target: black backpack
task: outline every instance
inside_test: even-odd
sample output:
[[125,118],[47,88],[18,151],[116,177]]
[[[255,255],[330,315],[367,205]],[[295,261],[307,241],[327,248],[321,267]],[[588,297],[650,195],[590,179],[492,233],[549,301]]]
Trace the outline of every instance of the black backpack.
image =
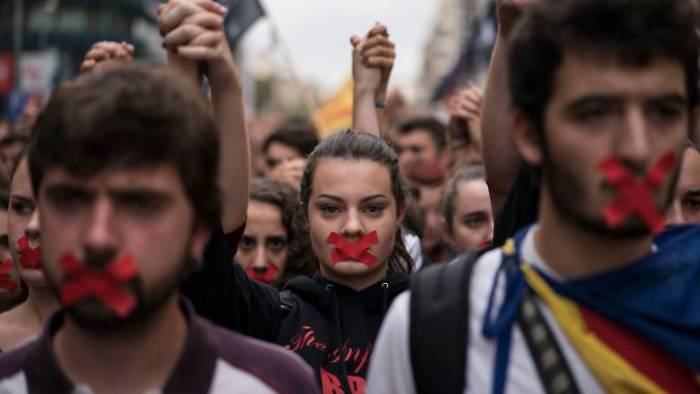
[[469,308],[469,289],[473,267],[480,254],[469,254],[458,258],[450,263],[433,265],[423,270],[414,276],[411,283],[409,342],[416,393],[429,393],[458,394],[463,393],[467,358],[468,334]]

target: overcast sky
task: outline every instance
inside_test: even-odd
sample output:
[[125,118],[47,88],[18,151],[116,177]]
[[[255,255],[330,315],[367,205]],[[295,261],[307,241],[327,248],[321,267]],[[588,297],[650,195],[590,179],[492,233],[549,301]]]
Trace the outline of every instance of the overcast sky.
[[[289,50],[295,70],[302,79],[314,81],[326,94],[339,87],[351,71],[349,37],[353,34],[364,35],[377,20],[389,26],[390,34],[397,47],[397,60],[392,76],[394,86],[409,86],[413,84],[421,68],[423,48],[428,34],[434,23],[438,0],[261,0],[270,18],[276,25],[283,43]],[[249,32],[244,43],[244,47],[247,53],[268,49],[269,29],[265,21],[259,21]]]

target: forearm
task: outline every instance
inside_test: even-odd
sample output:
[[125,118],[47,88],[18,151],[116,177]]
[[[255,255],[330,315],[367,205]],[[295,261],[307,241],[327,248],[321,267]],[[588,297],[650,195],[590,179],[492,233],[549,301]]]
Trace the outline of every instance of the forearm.
[[354,85],[353,92],[353,129],[364,131],[380,137],[381,135],[377,111],[375,108],[375,92]]
[[223,204],[222,209],[222,224],[224,233],[234,231],[244,223],[247,211],[250,177],[250,150],[245,121],[244,105],[240,82],[236,68],[232,61],[226,68],[226,75],[211,80],[211,95],[214,119],[220,136],[220,155],[219,182],[222,189]]
[[190,60],[184,59],[178,56],[172,51],[169,50],[167,53],[167,58],[168,68],[190,81],[198,88],[200,83],[199,74],[196,63]]
[[513,183],[517,176],[520,163],[520,159],[514,143],[513,134],[513,125],[511,113],[511,99],[508,86],[507,63],[507,42],[499,35],[493,51],[484,98],[484,102],[481,119],[483,152],[488,184],[494,215],[498,215]]

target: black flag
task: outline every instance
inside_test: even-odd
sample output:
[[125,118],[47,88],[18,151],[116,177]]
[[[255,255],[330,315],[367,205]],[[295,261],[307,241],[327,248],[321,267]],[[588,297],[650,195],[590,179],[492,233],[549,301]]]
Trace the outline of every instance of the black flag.
[[224,23],[224,28],[229,44],[232,49],[236,47],[239,41],[251,25],[261,17],[265,15],[264,10],[259,0],[218,0],[219,3],[228,8],[228,13],[225,18]]

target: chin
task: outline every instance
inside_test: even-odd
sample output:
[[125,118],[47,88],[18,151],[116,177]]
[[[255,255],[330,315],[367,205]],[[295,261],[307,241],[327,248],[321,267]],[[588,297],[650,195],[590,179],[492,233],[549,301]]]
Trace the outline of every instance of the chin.
[[651,234],[650,230],[642,220],[636,217],[627,220],[616,227],[612,228],[608,226],[608,225],[602,217],[592,217],[578,216],[573,220],[584,229],[592,233],[614,239],[633,239],[647,236]]
[[43,270],[30,268],[29,269],[21,268],[21,278],[28,284],[35,287],[48,287],[48,283],[46,281]]
[[376,266],[371,268],[364,264],[352,260],[350,261],[344,261],[338,262],[330,266],[330,269],[338,274],[343,275],[363,274],[374,271]]

